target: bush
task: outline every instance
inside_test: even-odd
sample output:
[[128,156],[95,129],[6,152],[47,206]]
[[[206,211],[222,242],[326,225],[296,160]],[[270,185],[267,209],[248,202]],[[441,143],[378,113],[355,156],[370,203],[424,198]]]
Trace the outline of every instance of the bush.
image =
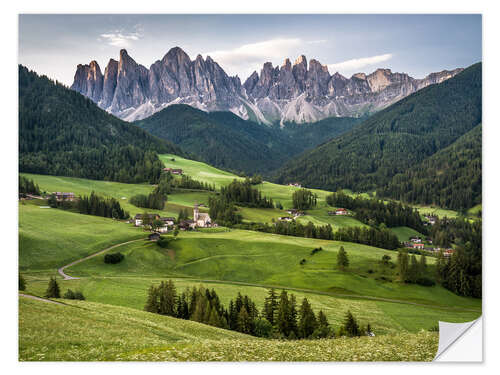
[[271,337],[273,327],[272,326],[272,325],[267,319],[263,318],[259,318],[254,321],[255,327],[255,335],[258,337],[262,337],[267,338]]
[[19,283],[18,290],[20,291],[24,291],[26,288],[26,282],[22,275],[20,273],[19,275],[18,281]]
[[60,291],[59,286],[55,277],[51,277],[45,296],[47,298],[60,298]]
[[117,253],[106,254],[104,258],[104,262],[107,264],[116,264],[120,262],[124,259],[124,255],[119,252]]
[[162,248],[167,248],[170,241],[170,239],[165,237],[161,236],[156,242],[158,246],[160,246]]
[[75,299],[75,295],[73,291],[69,289],[68,289],[66,293],[63,296],[64,299]]
[[67,299],[80,300],[85,300],[85,297],[84,297],[82,292],[78,291],[74,292],[72,290],[68,289],[66,293],[64,294],[63,298]]
[[426,277],[421,277],[416,280],[416,284],[429,287],[435,285],[435,281],[430,279]]

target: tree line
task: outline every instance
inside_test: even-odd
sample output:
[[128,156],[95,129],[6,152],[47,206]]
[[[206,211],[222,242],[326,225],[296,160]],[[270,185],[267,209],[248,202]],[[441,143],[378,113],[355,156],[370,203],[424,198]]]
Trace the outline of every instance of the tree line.
[[76,203],[76,207],[79,213],[92,215],[105,217],[117,219],[125,219],[129,218],[129,213],[124,210],[123,209],[118,201],[114,198],[108,198],[102,197],[93,192],[91,192],[90,196],[82,196],[77,199]]
[[32,179],[29,179],[23,176],[19,175],[19,194],[25,196],[26,194],[39,195],[41,194],[39,187]]
[[167,200],[167,196],[163,194],[154,191],[147,195],[143,194],[136,194],[130,198],[129,202],[137,207],[154,209],[163,210],[165,206]]
[[310,190],[303,188],[300,189],[293,192],[292,197],[293,208],[303,210],[309,209],[315,207],[317,204],[317,195],[313,193]]
[[326,197],[327,204],[334,207],[343,207],[355,211],[354,217],[358,220],[370,226],[378,226],[383,223],[388,227],[406,226],[414,229],[422,233],[427,232],[425,227],[418,211],[412,207],[398,202],[390,201],[386,202],[376,199],[364,198],[360,196],[352,197],[341,191],[331,194]]
[[[259,337],[282,339],[297,339],[330,338],[335,337],[335,330],[329,323],[324,311],[314,312],[308,300],[304,298],[299,307],[295,295],[286,293],[285,289],[278,295],[274,289],[270,289],[263,305],[260,310],[251,298],[238,292],[236,298],[231,299],[227,308],[223,305],[214,289],[210,290],[202,286],[189,288],[178,294],[175,284],[170,280],[156,285],[151,285],[148,291],[148,295],[144,310],[151,312],[183,319],[191,320],[221,328],[232,330]],[[362,329],[352,314],[348,310],[344,324],[339,329],[337,334],[341,336],[359,336],[371,333],[371,327],[367,326],[367,329]]]
[[398,271],[400,280],[406,283],[414,283],[425,286],[433,286],[435,283],[428,275],[426,256],[423,254],[420,255],[419,261],[414,253],[410,257],[406,250],[401,249],[398,253],[397,262]]
[[264,197],[260,191],[252,187],[250,180],[240,181],[234,179],[229,185],[221,187],[220,192],[222,197],[227,201],[235,204],[241,206],[261,208],[274,208],[273,199],[271,198]]

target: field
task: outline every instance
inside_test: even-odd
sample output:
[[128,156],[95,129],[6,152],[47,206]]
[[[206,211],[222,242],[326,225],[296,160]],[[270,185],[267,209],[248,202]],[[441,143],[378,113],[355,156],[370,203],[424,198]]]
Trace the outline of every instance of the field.
[[417,231],[411,228],[407,227],[395,227],[390,229],[398,238],[398,240],[402,242],[404,241],[408,241],[410,237],[418,237],[425,238],[425,236]]
[[20,297],[19,306],[19,323],[21,328],[19,336],[19,360],[24,361],[233,361],[431,361],[437,352],[438,334],[423,331],[416,334],[403,333],[397,335],[352,339],[345,338],[330,340],[274,341],[254,338],[250,336],[216,328],[194,322],[181,320],[126,308],[87,302],[64,301],[62,306]]
[[[46,201],[23,201],[19,206],[19,267],[28,284],[26,293],[43,297],[50,276],[57,275],[63,293],[68,289],[83,291],[87,302],[65,301],[66,305],[56,305],[20,298],[20,357],[24,360],[331,360],[433,359],[438,335],[426,331],[437,325],[438,320],[460,322],[473,320],[481,314],[481,300],[458,296],[439,286],[428,287],[399,283],[395,266],[396,252],[353,243],[321,240],[223,228],[180,233],[165,249],[144,239],[148,233],[125,222],[42,207]],[[269,288],[285,289],[297,296],[298,302],[306,296],[315,311],[323,310],[336,330],[341,325],[347,310],[352,311],[362,326],[370,323],[377,337],[371,338],[286,342],[262,340],[198,324],[142,312],[148,287],[168,278],[173,279],[179,291],[199,285],[215,289],[225,305],[240,292],[249,295],[261,309]],[[78,195],[93,191],[116,198],[132,215],[146,211],[129,204],[128,199],[135,194],[148,194],[154,187],[146,184],[127,184],[62,177],[23,174],[35,180],[44,191],[71,191]],[[181,169],[193,178],[221,186],[230,183],[236,176],[201,163],[169,155],[160,155],[166,165]],[[350,216],[329,216],[325,199],[328,192],[317,190],[318,206],[296,220],[304,224],[331,225],[333,229],[365,225]],[[181,190],[169,195],[165,211],[147,210],[171,216],[198,203],[208,203],[209,192]],[[126,256],[120,264],[105,265],[102,254],[66,269],[65,273],[78,279],[64,280],[56,273],[59,267],[114,245],[134,239],[141,240],[115,248]],[[265,182],[257,186],[264,194],[287,208],[291,207],[291,194],[297,188]],[[283,210],[239,207],[245,222],[270,222],[288,214]],[[345,270],[338,269],[335,258],[341,245],[349,256],[349,267]],[[401,241],[418,233],[409,228],[391,228]],[[56,327],[55,336],[45,335],[47,329],[36,316],[41,316]],[[400,350],[406,341],[411,345],[420,345],[423,350]],[[435,258],[427,258],[429,276],[433,275]],[[390,255],[392,264],[384,265],[381,261],[382,255]],[[124,334],[120,320],[126,321],[131,331]],[[311,250],[320,246],[323,250],[311,256]],[[108,335],[100,326],[111,327]],[[33,343],[35,336],[44,338]]]

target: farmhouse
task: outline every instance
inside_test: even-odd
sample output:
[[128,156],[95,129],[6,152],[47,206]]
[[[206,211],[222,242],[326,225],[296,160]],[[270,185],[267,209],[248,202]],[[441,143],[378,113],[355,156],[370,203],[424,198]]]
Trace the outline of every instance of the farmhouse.
[[295,209],[290,209],[286,211],[288,213],[294,217],[303,216],[305,215],[305,212]]
[[173,226],[175,223],[175,218],[173,217],[161,217],[160,219],[164,224],[166,226]]
[[424,244],[422,243],[413,243],[412,247],[415,249],[418,249],[423,250],[424,248]]
[[297,188],[301,188],[301,184],[297,182],[293,182],[295,183],[289,183],[288,186],[297,187]]
[[453,249],[446,249],[447,250],[444,250],[443,254],[445,257],[449,257],[456,251]]
[[438,216],[432,215],[424,215],[424,216],[427,220],[430,225],[434,225],[436,223],[437,217]]
[[287,217],[279,217],[278,220],[281,221],[289,222],[295,220],[291,217],[285,216]]
[[410,237],[410,241],[414,243],[421,243],[422,241],[423,240],[419,237]]
[[336,208],[335,214],[338,215],[347,215],[348,213],[348,211],[344,208],[338,208],[337,210]]
[[[141,214],[136,214],[134,218],[134,222],[136,227],[143,225],[144,218],[143,216],[145,215]],[[156,214],[146,214],[150,222],[154,220],[158,220],[160,219],[160,215]]]
[[53,192],[53,193],[58,201],[66,200],[71,201],[73,201],[75,198],[75,194],[72,192]]
[[181,175],[183,174],[183,170],[181,169],[168,168],[164,168],[163,171],[166,172],[170,172],[172,174],[177,175]]
[[179,229],[182,230],[186,230],[195,229],[196,227],[196,223],[193,221],[195,220],[181,220],[181,221],[178,225]]

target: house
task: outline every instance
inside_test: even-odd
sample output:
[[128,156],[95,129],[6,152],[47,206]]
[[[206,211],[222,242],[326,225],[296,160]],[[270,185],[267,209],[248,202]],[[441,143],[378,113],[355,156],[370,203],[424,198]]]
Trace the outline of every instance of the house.
[[413,243],[412,247],[415,249],[423,250],[424,248],[424,244],[422,243]]
[[453,249],[446,249],[447,250],[444,250],[443,254],[445,257],[449,257],[456,251]]
[[287,217],[279,217],[278,220],[281,221],[289,222],[295,220],[291,217],[285,216]]
[[422,241],[423,240],[419,237],[410,237],[410,241],[414,243],[421,243]]
[[[134,223],[136,227],[143,225],[144,218],[142,217],[145,215],[141,214],[136,214],[134,218]],[[158,220],[160,219],[160,215],[156,214],[146,214],[150,222],[154,220]]]
[[336,208],[335,214],[338,215],[347,215],[348,213],[348,211],[344,208],[338,208],[337,210]]
[[75,198],[75,194],[72,192],[53,192],[53,193],[58,201],[66,200],[71,201],[73,201]]
[[297,182],[293,182],[295,183],[289,183],[288,186],[297,187],[297,188],[301,188],[301,184]]
[[151,241],[158,241],[160,238],[160,233],[156,232],[149,234],[148,239]]
[[432,215],[424,215],[424,216],[427,220],[430,225],[434,225],[436,222],[438,218],[436,217],[438,216]]
[[177,220],[173,217],[160,217],[160,219],[164,224],[166,226],[173,226],[175,224],[175,220]]
[[181,175],[183,174],[183,170],[181,169],[168,168],[164,168],[163,171],[166,172],[170,172],[172,174],[177,175]]
[[199,206],[195,204],[193,211],[193,220],[195,223],[196,227],[210,227],[212,223],[209,214],[205,213],[200,213],[199,210]]
[[305,212],[295,209],[290,209],[286,211],[288,213],[294,217],[303,216],[305,215]]
[[194,220],[181,220],[181,221],[178,225],[179,229],[182,230],[191,230],[196,228],[196,222],[195,224]]

